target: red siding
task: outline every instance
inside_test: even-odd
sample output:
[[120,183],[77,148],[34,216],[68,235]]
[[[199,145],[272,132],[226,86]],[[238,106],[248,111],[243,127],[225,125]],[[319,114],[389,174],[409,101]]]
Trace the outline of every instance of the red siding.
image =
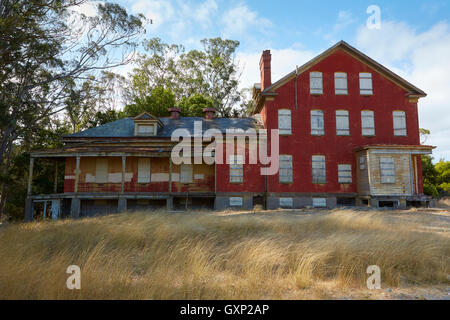
[[[356,192],[356,181],[354,149],[359,146],[375,144],[419,145],[419,133],[417,104],[409,102],[405,95],[407,91],[343,51],[338,51],[318,63],[298,76],[298,109],[295,109],[295,98],[294,79],[275,90],[278,94],[273,101],[267,101],[261,113],[266,129],[274,129],[278,127],[278,120],[277,109],[282,108],[288,108],[292,110],[292,136],[280,136],[280,154],[291,154],[293,158],[293,165],[294,183],[289,185],[278,184],[278,175],[268,177],[269,192],[331,192],[335,193],[350,192]],[[326,155],[327,183],[322,185],[312,184],[311,156],[317,154]],[[324,110],[325,136],[310,136],[310,109],[319,109]],[[362,137],[361,132],[361,110],[374,110],[376,137]],[[393,118],[391,113],[395,110],[402,110],[406,112],[407,124],[407,137],[397,137],[393,135]],[[349,110],[350,136],[336,136],[336,128],[335,113],[337,109]],[[352,163],[353,177],[353,183],[348,187],[338,184],[337,166],[341,163]],[[318,96],[310,95],[309,90],[309,71],[319,71],[323,73],[323,94]],[[373,96],[362,96],[359,92],[359,72],[372,72]],[[334,88],[334,72],[347,72],[348,95],[335,95]],[[422,193],[422,187],[420,182],[418,191]],[[419,182],[423,178],[419,172]]]

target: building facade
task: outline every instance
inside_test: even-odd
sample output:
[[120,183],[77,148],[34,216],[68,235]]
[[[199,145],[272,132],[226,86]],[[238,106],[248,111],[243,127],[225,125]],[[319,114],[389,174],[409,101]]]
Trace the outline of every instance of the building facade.
[[[26,220],[33,219],[35,203],[50,203],[53,218],[88,216],[101,213],[151,209],[163,206],[170,210],[193,208],[223,209],[227,208],[252,209],[256,204],[268,209],[312,207],[334,207],[338,205],[359,205],[403,207],[427,203],[430,199],[423,195],[421,155],[431,153],[432,147],[419,144],[418,101],[425,93],[346,43],[342,41],[276,82],[271,82],[271,53],[267,50],[263,52],[260,62],[261,82],[255,85],[253,91],[255,105],[250,118],[216,118],[213,109],[205,109],[205,118],[181,117],[179,109],[169,108],[170,116],[158,118],[145,113],[135,118],[127,118],[63,137],[64,149],[36,151],[31,154]],[[261,175],[262,163],[249,163],[249,152],[258,142],[244,137],[244,148],[239,150],[232,139],[214,140],[216,150],[214,163],[175,164],[171,158],[171,153],[176,144],[171,138],[178,129],[186,130],[195,141],[195,126],[200,123],[203,134],[211,128],[224,135],[229,129],[261,131],[279,129],[279,170],[274,175]],[[65,162],[64,190],[50,195],[35,195],[32,191],[33,162],[38,158]],[[223,150],[230,148],[232,156],[216,152],[219,144]],[[205,150],[210,143],[197,139],[201,150]],[[269,154],[273,140],[268,133]]]

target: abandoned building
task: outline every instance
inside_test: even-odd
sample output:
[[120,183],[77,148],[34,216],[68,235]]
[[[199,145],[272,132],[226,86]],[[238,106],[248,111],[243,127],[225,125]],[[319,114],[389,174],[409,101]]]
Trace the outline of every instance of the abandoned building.
[[[378,207],[388,206],[404,208],[409,205],[426,205],[430,199],[423,194],[421,156],[432,152],[433,146],[420,145],[418,113],[418,101],[425,93],[345,42],[341,41],[321,54],[274,83],[271,80],[271,55],[269,50],[263,51],[260,61],[261,82],[254,85],[253,94],[255,105],[250,118],[222,118],[214,116],[215,109],[204,109],[205,117],[181,117],[179,108],[171,108],[167,117],[155,117],[146,113],[133,118],[125,118],[97,127],[62,137],[64,148],[56,149],[31,152],[29,178],[25,217],[28,221],[33,219],[34,206],[38,203],[50,204],[52,218],[71,216],[75,218],[104,213],[138,210],[150,210],[160,207],[175,210],[195,208],[224,209],[228,208],[251,209],[256,205],[262,205],[265,209],[362,205]],[[176,142],[171,141],[172,132],[181,128],[193,133],[195,121],[202,122],[202,130],[213,128],[223,133],[230,128],[279,130],[279,171],[272,175],[260,175],[261,164],[233,162],[216,163],[174,164],[171,159],[171,152]],[[33,166],[35,159],[63,162],[65,166],[63,191],[59,193],[56,178],[54,194],[32,194]],[[246,141],[246,151],[251,142]]]

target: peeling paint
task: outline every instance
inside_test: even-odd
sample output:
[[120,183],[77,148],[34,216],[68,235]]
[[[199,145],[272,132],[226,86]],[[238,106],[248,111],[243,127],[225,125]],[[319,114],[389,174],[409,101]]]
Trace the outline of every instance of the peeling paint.
[[151,182],[168,182],[169,180],[169,174],[167,173],[154,173],[152,174],[151,175]]

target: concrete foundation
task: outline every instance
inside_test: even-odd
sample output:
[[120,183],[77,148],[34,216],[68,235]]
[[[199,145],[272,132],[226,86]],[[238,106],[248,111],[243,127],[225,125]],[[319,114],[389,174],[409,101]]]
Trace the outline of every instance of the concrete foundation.
[[29,222],[33,221],[33,202],[31,198],[27,198],[25,204],[25,216],[24,220],[25,222]]
[[173,209],[173,197],[168,197],[167,200],[166,204],[166,208],[168,211],[172,211]]
[[[231,210],[235,209],[236,210],[252,210],[253,208],[253,197],[252,193],[251,195],[235,194],[237,195],[223,196],[216,196],[214,205],[214,209],[217,210],[224,210],[226,209]],[[242,198],[242,203],[238,205],[234,205],[230,205],[230,198]],[[232,203],[236,204],[237,202]]]
[[76,219],[80,217],[80,213],[81,205],[80,199],[79,199],[75,197],[71,199],[71,206],[70,210],[71,216],[73,219]]
[[123,212],[127,211],[127,199],[122,197],[121,196],[118,200],[118,212]]

